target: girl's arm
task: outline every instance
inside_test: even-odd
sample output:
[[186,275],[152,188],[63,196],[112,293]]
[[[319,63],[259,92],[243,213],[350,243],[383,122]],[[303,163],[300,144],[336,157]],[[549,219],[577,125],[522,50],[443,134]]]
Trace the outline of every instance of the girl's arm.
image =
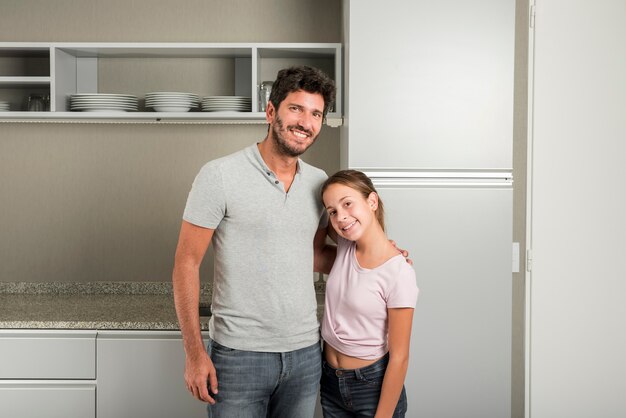
[[379,418],[392,417],[400,396],[404,382],[408,366],[411,329],[414,309],[412,308],[390,308],[388,311],[388,334],[389,362],[385,373],[380,397],[376,413],[374,418]]

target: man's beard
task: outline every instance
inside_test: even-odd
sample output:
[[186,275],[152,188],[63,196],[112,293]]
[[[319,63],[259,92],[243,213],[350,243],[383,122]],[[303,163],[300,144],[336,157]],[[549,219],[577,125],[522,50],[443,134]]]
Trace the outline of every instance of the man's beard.
[[295,147],[286,140],[285,139],[282,134],[283,128],[283,122],[277,114],[272,129],[272,137],[279,153],[286,156],[293,157],[298,157],[302,154],[314,143],[318,136],[312,136],[312,132],[299,125],[292,125],[287,127],[287,131],[293,129],[297,129],[310,135],[312,140],[310,144],[303,149]]

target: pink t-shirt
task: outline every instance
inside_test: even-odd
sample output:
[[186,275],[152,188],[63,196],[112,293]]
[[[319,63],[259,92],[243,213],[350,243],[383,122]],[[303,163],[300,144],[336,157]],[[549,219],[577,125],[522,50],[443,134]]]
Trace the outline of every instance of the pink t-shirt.
[[321,331],[324,341],[343,354],[367,360],[377,359],[388,352],[387,337],[388,333],[387,308],[415,307],[418,294],[415,272],[402,255],[398,254],[374,269],[366,269],[359,266],[355,252],[357,243],[337,237],[337,257],[327,280],[325,299],[325,310],[322,322]]

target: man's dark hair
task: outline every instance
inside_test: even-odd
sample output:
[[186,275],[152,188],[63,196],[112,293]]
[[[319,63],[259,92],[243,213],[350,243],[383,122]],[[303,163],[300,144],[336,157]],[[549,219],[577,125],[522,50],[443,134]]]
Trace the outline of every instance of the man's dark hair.
[[325,117],[334,102],[336,89],[334,81],[327,75],[319,69],[307,66],[294,66],[279,71],[271,90],[270,101],[277,111],[280,104],[286,97],[290,93],[302,90],[309,93],[320,94],[324,100],[324,115]]

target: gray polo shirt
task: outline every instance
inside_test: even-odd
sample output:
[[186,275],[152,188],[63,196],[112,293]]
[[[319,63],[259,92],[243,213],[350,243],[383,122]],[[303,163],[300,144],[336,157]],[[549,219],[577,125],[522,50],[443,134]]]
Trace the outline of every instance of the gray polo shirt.
[[209,336],[220,344],[242,350],[273,352],[291,351],[312,345],[320,339],[316,311],[317,305],[313,283],[313,239],[317,229],[327,225],[326,213],[319,197],[320,186],[327,177],[323,171],[299,160],[295,177],[288,193],[261,157],[256,143],[238,152],[207,163],[196,177],[188,197],[183,219],[198,226],[215,229],[212,241],[215,255],[212,303],[212,316],[209,323]]

